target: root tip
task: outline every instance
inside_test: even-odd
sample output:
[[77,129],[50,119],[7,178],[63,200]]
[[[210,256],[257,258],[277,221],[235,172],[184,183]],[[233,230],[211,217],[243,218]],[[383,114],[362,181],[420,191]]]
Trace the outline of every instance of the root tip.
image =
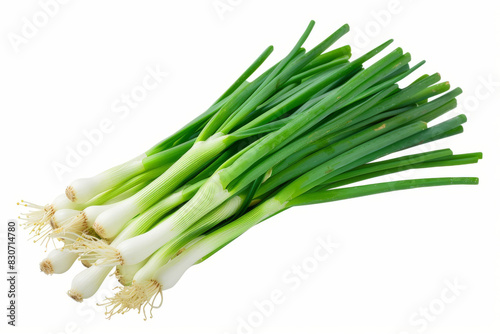
[[101,227],[103,226],[97,223],[94,223],[92,227],[97,235],[102,238],[105,239],[106,239],[106,233],[104,227]]
[[47,275],[52,275],[54,272],[53,266],[50,260],[51,259],[44,259],[40,264],[40,270],[46,274]]
[[73,290],[69,290],[67,293],[69,297],[70,297],[77,302],[80,302],[80,304],[83,300],[82,294],[77,291]]
[[65,191],[65,193],[67,197],[70,201],[75,202],[76,200],[76,195],[73,187],[72,186],[68,186]]
[[84,259],[81,260],[82,265],[86,267],[87,268],[91,267],[92,265],[93,264],[89,261]]

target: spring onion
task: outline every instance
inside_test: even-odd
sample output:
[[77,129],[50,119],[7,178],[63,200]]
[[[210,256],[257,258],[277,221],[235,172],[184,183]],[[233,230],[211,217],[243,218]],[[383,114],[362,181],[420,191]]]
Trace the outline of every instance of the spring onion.
[[[371,183],[374,178],[412,169],[420,170],[477,163],[482,157],[481,153],[454,154],[449,148],[395,157],[386,156],[423,144],[462,134],[466,116],[460,115],[435,123],[437,119],[456,108],[461,89],[454,88],[437,73],[421,75],[404,87],[401,83],[424,65],[424,61],[411,65],[411,55],[398,47],[386,52],[393,41],[389,41],[352,60],[349,45],[327,50],[350,30],[346,24],[308,51],[303,47],[314,26],[313,20],[286,56],[251,80],[251,76],[261,67],[274,49],[269,47],[198,117],[173,134],[132,159],[94,176],[73,181],[51,205],[40,206],[27,202],[19,203],[32,210],[22,216],[26,225],[39,240],[63,242],[63,246],[52,251],[39,267],[47,274],[66,272],[78,258],[87,267],[74,277],[68,295],[79,302],[94,295],[113,269],[122,287],[104,302],[108,316],[134,309],[145,312],[146,307],[156,308],[162,301],[162,291],[174,286],[188,268],[206,260],[252,227],[291,207],[317,204],[400,190],[448,185],[475,185],[479,179],[472,177],[447,177]],[[355,185],[361,181],[368,181],[363,185]]]

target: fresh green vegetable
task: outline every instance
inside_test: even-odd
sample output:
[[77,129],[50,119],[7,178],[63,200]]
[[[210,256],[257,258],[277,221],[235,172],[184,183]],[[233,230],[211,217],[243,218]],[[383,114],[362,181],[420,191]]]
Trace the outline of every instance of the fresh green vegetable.
[[188,268],[207,259],[250,228],[291,207],[324,203],[399,190],[446,185],[470,185],[479,183],[475,177],[430,178],[355,185],[361,181],[373,182],[374,178],[411,169],[457,166],[476,163],[483,157],[481,153],[454,154],[449,148],[389,158],[385,156],[423,144],[450,137],[462,132],[466,117],[459,115],[436,124],[427,125],[455,108],[461,88],[451,89],[449,82],[441,82],[440,74],[422,75],[408,85],[402,87],[401,82],[423,66],[423,61],[410,67],[411,55],[398,48],[385,53],[392,39],[355,59],[351,59],[351,47],[344,46],[328,51],[333,44],[349,31],[346,24],[308,51],[303,46],[314,25],[312,21],[286,56],[252,80],[250,78],[274,50],[269,46],[205,112],[177,132],[158,143],[139,156],[93,177],[76,180],[69,185],[64,196],[45,206],[21,202],[32,210],[24,216],[26,225],[39,240],[63,240],[63,248],[52,251],[40,266],[48,274],[65,272],[78,259],[88,266],[74,278],[68,295],[79,302],[94,295],[113,268],[123,288],[105,302],[108,316],[134,309],[145,311],[146,306],[156,307],[156,298],[176,283]]

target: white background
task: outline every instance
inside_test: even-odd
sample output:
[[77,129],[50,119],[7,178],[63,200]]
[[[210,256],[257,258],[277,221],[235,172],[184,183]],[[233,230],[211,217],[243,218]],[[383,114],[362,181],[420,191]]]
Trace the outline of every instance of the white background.
[[[65,295],[73,276],[83,268],[77,265],[64,275],[47,277],[38,270],[38,262],[45,256],[41,247],[28,241],[23,230],[19,236],[19,328],[7,327],[2,305],[1,333],[84,333],[112,331],[123,333],[237,333],[240,322],[256,316],[256,303],[269,298],[273,289],[284,292],[284,300],[255,327],[247,328],[247,333],[498,333],[500,329],[500,238],[498,206],[498,142],[500,76],[498,35],[500,31],[498,2],[489,0],[463,1],[312,1],[221,0],[177,1],[146,0],[68,1],[16,49],[11,42],[13,34],[21,35],[23,26],[42,10],[38,0],[2,1],[0,5],[0,89],[2,167],[0,211],[2,223],[20,213],[15,201],[25,199],[44,204],[63,191],[69,180],[94,174],[138,154],[202,112],[225,89],[268,44],[276,46],[270,64],[286,54],[312,18],[317,24],[305,47],[310,48],[344,23],[350,23],[352,32],[336,45],[353,44],[355,57],[390,38],[413,55],[414,63],[423,59],[429,61],[418,74],[440,72],[444,80],[465,89],[459,103],[469,119],[463,135],[425,147],[429,150],[450,147],[457,153],[483,151],[486,157],[478,165],[411,172],[390,179],[441,176],[479,176],[481,185],[414,190],[290,210],[253,229],[206,262],[189,270],[176,287],[164,293],[164,304],[147,323],[135,312],[105,321],[102,308],[96,308],[94,299],[79,305]],[[86,139],[83,132],[97,128],[103,119],[109,119],[114,127],[75,168],[58,178],[53,169],[54,163],[64,163],[68,151]],[[114,112],[113,104],[140,84],[150,68],[158,67],[169,75],[125,118]],[[340,246],[302,281],[298,290],[282,279],[292,265],[309,261],[320,238],[335,240]],[[464,287],[451,303],[439,301],[449,282],[456,281]],[[418,314],[431,306],[446,305],[426,321]],[[6,303],[5,279],[0,285],[1,305]],[[6,246],[1,244],[3,269]],[[105,282],[107,293],[114,281]]]

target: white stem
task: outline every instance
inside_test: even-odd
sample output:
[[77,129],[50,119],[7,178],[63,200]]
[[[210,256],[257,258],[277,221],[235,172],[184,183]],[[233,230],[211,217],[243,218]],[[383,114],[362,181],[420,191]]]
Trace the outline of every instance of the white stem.
[[131,265],[117,266],[116,271],[117,276],[118,280],[122,285],[126,286],[130,285],[133,281],[136,274],[146,263],[149,260],[147,259],[145,260],[144,260],[139,263]]
[[65,249],[53,249],[48,255],[40,264],[40,268],[44,273],[49,275],[56,274],[61,274],[69,270],[78,257],[79,255]]
[[96,220],[99,215],[108,209],[116,205],[117,204],[109,204],[105,205],[97,205],[88,207],[82,211],[85,215],[87,224],[87,227],[92,227]]
[[144,167],[142,164],[142,159],[146,156],[141,154],[141,156],[119,166],[108,170],[90,178],[83,178],[73,181],[66,190],[66,195],[72,202],[83,203],[88,201],[97,195],[105,191],[114,187],[132,177],[144,171]]
[[63,209],[68,209],[79,210],[83,209],[83,205],[82,204],[73,202],[68,199],[65,194],[61,194],[54,199],[51,205],[52,207],[55,211]]
[[68,295],[72,298],[78,302],[80,302],[84,299],[89,298],[95,294],[108,274],[111,272],[112,267],[92,266],[85,269],[74,277],[73,282],[72,280],[71,290],[68,291]]
[[182,276],[185,272],[188,269],[199,261],[203,257],[211,251],[203,247],[196,247],[196,245],[202,242],[204,238],[201,238],[198,242],[191,246],[178,256],[173,259],[163,266],[156,272],[155,277],[156,281],[161,285],[162,290],[168,289],[174,286]]
[[138,209],[132,197],[114,204],[108,209],[99,214],[95,220],[93,227],[97,234],[102,238],[109,239],[117,236],[129,221],[132,218],[137,214]]

